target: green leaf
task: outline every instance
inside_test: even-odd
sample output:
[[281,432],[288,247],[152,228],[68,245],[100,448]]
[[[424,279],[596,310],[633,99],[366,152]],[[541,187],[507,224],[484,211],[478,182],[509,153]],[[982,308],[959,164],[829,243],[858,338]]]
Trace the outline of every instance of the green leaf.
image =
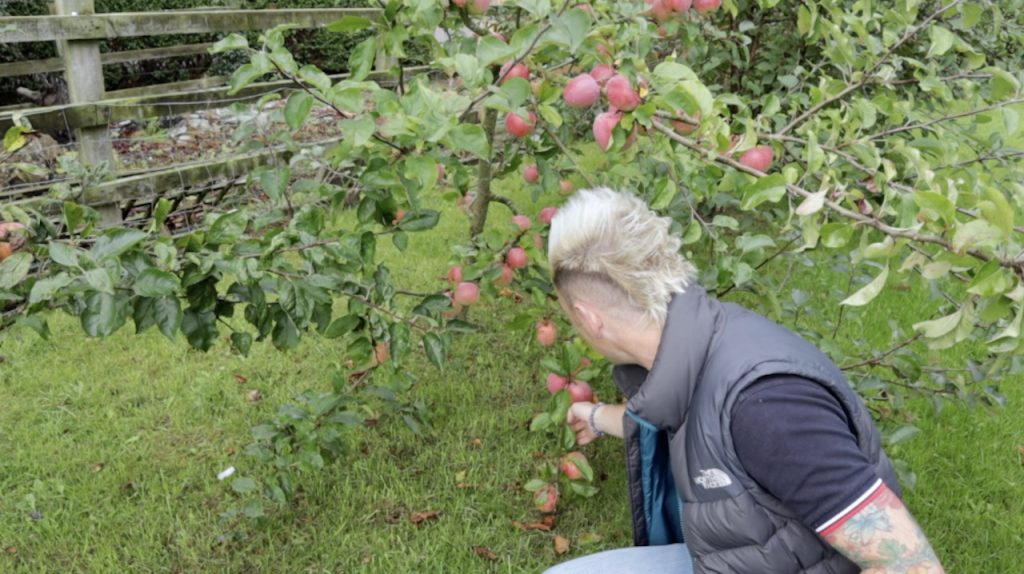
[[29,304],[35,304],[42,301],[48,301],[61,289],[73,283],[75,279],[64,272],[57,274],[57,275],[39,280],[34,284],[30,293]]
[[115,229],[98,238],[91,248],[90,253],[97,262],[101,262],[106,259],[119,256],[144,240],[148,235],[141,231],[129,229]]
[[203,351],[207,351],[211,348],[217,337],[216,316],[213,312],[207,311],[198,312],[194,310],[190,309],[184,312],[181,321],[181,331],[185,335],[186,339],[193,348]]
[[955,206],[946,196],[938,193],[925,191],[914,191],[913,196],[915,201],[921,209],[930,211],[940,217],[949,225],[955,224]]
[[321,92],[325,93],[329,91],[332,85],[331,78],[316,66],[310,64],[304,66],[299,70],[298,74],[301,79],[308,84]]
[[825,247],[835,249],[840,248],[848,244],[855,231],[854,226],[849,223],[842,223],[834,222],[823,225],[820,232],[821,234],[822,242]]
[[886,445],[891,446],[909,440],[920,432],[920,430],[917,426],[909,425],[902,425],[894,431],[886,436]]
[[362,81],[369,73],[373,67],[376,55],[377,45],[377,41],[376,37],[370,37],[359,43],[350,53],[349,60],[350,80],[355,81]]
[[935,57],[944,55],[954,44],[956,37],[953,33],[944,27],[936,24],[929,29],[931,42],[931,46],[927,55],[929,57]]
[[345,335],[357,327],[361,323],[362,319],[358,316],[353,314],[348,314],[333,321],[324,333],[325,337],[331,339],[340,337]]
[[254,479],[247,477],[237,477],[232,483],[232,489],[236,492],[242,494],[252,492],[258,488],[257,484]]
[[150,228],[155,232],[162,227],[173,206],[172,202],[166,198],[161,197],[156,203],[153,212],[152,220]]
[[241,66],[233,72],[230,78],[228,95],[234,95],[260,78],[267,72],[250,63]]
[[182,323],[182,314],[180,301],[175,297],[168,296],[155,299],[153,313],[156,324],[163,335],[172,342],[174,342],[176,334]]
[[962,252],[966,249],[996,244],[1004,237],[1003,231],[998,227],[987,221],[981,219],[977,219],[964,223],[958,224],[952,243],[954,250],[958,252]]
[[21,316],[16,323],[27,326],[37,333],[43,340],[49,340],[50,336],[50,331],[48,323],[44,317],[37,315]]
[[953,331],[959,325],[963,312],[963,308],[951,314],[934,320],[919,322],[912,326],[914,330],[922,333],[925,337],[932,338],[939,338]]
[[340,19],[327,25],[327,30],[331,32],[342,33],[350,33],[366,29],[374,25],[374,21],[364,17],[351,15]]
[[355,118],[342,120],[339,125],[347,141],[355,147],[361,147],[366,145],[373,136],[376,129],[376,125],[372,116],[368,114],[363,114]]
[[106,337],[117,331],[125,323],[128,313],[127,300],[109,293],[94,291],[88,293],[84,299],[84,308],[80,315],[81,326],[87,335],[91,337]]
[[550,427],[552,421],[551,420],[550,414],[545,412],[537,415],[533,418],[530,424],[529,430],[533,432],[541,430],[545,430]]
[[537,478],[535,478],[528,481],[523,487],[525,491],[531,492],[535,492],[548,485],[546,482]]
[[430,332],[423,335],[423,345],[428,358],[437,368],[443,368],[446,361],[446,349],[443,341],[440,336],[435,333]]
[[297,130],[302,126],[311,110],[314,102],[313,98],[308,92],[302,91],[294,91],[289,96],[284,109],[284,116],[287,124],[293,130]]
[[857,306],[862,306],[867,304],[877,297],[884,287],[889,273],[889,268],[887,265],[878,276],[862,288],[841,302],[840,305]]
[[410,232],[421,231],[431,229],[438,224],[440,216],[439,212],[432,210],[423,210],[407,215],[399,224],[399,228],[405,231]]
[[154,268],[148,268],[139,274],[133,287],[134,290],[138,295],[146,297],[159,297],[174,294],[180,287],[180,281],[178,277],[168,272]]
[[447,137],[450,141],[452,147],[459,151],[466,151],[484,160],[489,161],[490,157],[490,149],[485,132],[481,126],[476,124],[461,124],[449,130]]
[[481,38],[477,45],[476,56],[482,65],[488,66],[493,63],[505,60],[515,55],[515,50],[497,37],[488,35]]
[[89,270],[85,272],[84,276],[88,284],[96,290],[113,295],[114,291],[113,279],[107,269],[102,267]]
[[244,212],[236,210],[222,215],[216,219],[210,228],[206,236],[206,244],[213,246],[218,246],[237,242],[244,232],[247,224],[246,216]]
[[33,259],[30,254],[22,252],[13,254],[0,262],[0,289],[9,289],[14,287],[22,281],[29,273]]
[[218,41],[208,50],[210,54],[216,54],[231,50],[246,49],[249,47],[248,41],[245,36],[237,33],[232,33]]
[[991,86],[992,98],[996,100],[1001,100],[1014,95],[1020,90],[1020,84],[1016,77],[1009,73],[997,67],[990,67],[985,70],[991,75]]
[[776,173],[764,177],[758,178],[753,184],[746,187],[744,191],[744,195],[740,205],[741,209],[746,210],[752,210],[766,201],[774,203],[779,201],[786,193],[786,184],[783,174]]

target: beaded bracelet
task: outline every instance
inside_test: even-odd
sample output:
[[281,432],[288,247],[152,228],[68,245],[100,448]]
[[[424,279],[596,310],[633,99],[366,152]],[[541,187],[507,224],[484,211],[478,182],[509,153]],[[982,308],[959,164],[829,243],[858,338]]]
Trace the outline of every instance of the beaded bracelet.
[[592,431],[596,437],[600,437],[605,435],[606,433],[598,429],[595,423],[595,415],[597,411],[600,407],[605,406],[603,402],[599,402],[595,404],[590,412],[588,419],[589,424]]

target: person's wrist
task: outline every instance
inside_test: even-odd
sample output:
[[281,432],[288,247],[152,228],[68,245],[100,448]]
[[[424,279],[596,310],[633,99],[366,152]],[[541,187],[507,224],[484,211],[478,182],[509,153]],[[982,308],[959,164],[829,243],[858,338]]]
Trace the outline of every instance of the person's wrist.
[[596,437],[600,437],[605,435],[606,433],[600,430],[597,426],[595,418],[598,410],[605,405],[603,402],[598,402],[592,406],[588,418],[588,422],[591,431]]

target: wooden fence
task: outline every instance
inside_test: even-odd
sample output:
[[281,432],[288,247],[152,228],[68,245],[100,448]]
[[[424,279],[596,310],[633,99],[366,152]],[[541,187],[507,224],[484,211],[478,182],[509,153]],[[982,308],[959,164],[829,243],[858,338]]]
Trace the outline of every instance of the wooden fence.
[[[114,149],[109,134],[110,124],[127,120],[143,120],[229,105],[234,102],[255,100],[270,92],[291,90],[295,86],[287,81],[256,83],[229,97],[225,78],[209,78],[114,92],[105,91],[102,66],[106,64],[193,54],[208,48],[207,44],[103,54],[99,50],[101,40],[109,38],[192,33],[210,33],[268,29],[285,23],[304,28],[321,28],[345,16],[355,15],[375,19],[381,15],[378,9],[212,10],[199,10],[96,14],[93,0],[56,0],[52,16],[10,17],[0,22],[0,43],[56,41],[60,58],[0,64],[0,77],[62,70],[66,79],[70,103],[0,112],[0,135],[12,126],[16,115],[27,118],[36,129],[53,132],[67,130],[73,133],[81,163],[114,165]],[[120,172],[115,180],[82,192],[88,203],[100,209],[106,223],[118,223],[128,209],[140,200],[157,196],[169,188],[197,186],[205,190],[232,185],[257,166],[273,161],[281,149],[270,149],[212,162],[204,162],[136,173]],[[47,183],[7,191],[0,189],[0,201],[23,201],[46,191]],[[388,81],[390,62],[380,60],[371,80]]]

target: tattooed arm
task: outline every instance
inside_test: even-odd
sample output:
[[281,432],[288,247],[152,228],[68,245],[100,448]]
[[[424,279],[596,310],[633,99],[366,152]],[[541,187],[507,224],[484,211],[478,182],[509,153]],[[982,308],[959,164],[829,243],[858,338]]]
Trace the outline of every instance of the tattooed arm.
[[880,481],[875,488],[859,503],[835,522],[820,529],[819,534],[834,547],[863,569],[864,574],[906,573],[921,574],[943,574],[944,570],[924,534],[900,499]]

